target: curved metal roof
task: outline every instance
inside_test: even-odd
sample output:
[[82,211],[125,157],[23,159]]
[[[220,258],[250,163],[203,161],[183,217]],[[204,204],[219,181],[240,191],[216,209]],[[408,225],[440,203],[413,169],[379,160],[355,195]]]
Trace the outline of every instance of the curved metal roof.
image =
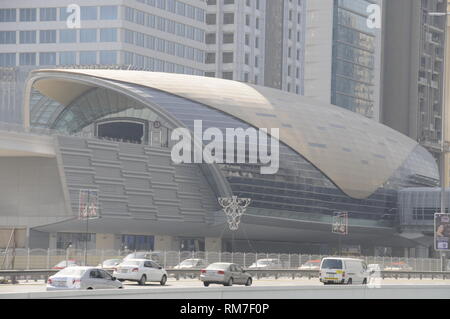
[[[318,168],[348,195],[354,198],[367,198],[386,182],[395,170],[399,168],[418,144],[406,136],[388,127],[342,108],[278,90],[229,80],[188,75],[139,71],[78,69],[72,70],[38,70],[33,73],[38,76],[34,86],[48,96],[65,105],[90,88],[82,83],[82,77],[86,76],[135,84],[156,89],[204,104],[238,118],[256,127],[263,128],[280,128],[280,140],[303,156]],[[57,76],[65,73],[79,76],[80,84],[58,83]]]

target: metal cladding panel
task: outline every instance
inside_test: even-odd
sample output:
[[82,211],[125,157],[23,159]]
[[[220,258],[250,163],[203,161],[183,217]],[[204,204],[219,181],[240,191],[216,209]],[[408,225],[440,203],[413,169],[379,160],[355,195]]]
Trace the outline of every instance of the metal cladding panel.
[[[50,73],[54,76],[65,73],[75,75],[86,76],[123,82],[149,87],[201,103],[233,116],[258,128],[280,128],[280,140],[307,159],[333,181],[348,196],[358,199],[367,198],[386,183],[396,170],[401,166],[418,144],[411,139],[385,126],[342,108],[278,90],[227,80],[187,75],[139,71],[109,70],[81,70],[40,70],[35,72]],[[53,98],[60,96],[62,92],[53,92],[50,88],[44,93]]]
[[[75,216],[78,211],[79,189],[94,189],[99,191],[100,214],[105,217],[122,217],[140,220],[156,220],[168,218],[182,222],[192,220],[192,210],[196,212],[196,222],[206,222],[213,211],[217,210],[215,206],[216,198],[198,167],[193,165],[186,166],[184,171],[174,167],[170,160],[170,151],[157,148],[153,148],[143,145],[120,143],[93,139],[59,136],[58,141],[66,183],[68,187],[72,211]],[[166,171],[163,175],[157,170],[153,169],[154,160],[156,156],[164,158],[164,164]],[[98,150],[108,150],[110,158],[106,160]],[[142,165],[136,167],[130,166],[131,161]],[[190,175],[190,179],[186,180],[186,170]],[[184,180],[184,184],[179,184],[177,180]],[[190,197],[186,201],[186,192]]]

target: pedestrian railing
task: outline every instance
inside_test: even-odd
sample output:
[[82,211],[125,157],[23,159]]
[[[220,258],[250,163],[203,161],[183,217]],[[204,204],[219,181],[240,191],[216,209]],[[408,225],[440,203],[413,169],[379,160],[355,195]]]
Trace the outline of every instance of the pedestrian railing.
[[[301,266],[310,261],[316,261],[316,266],[325,255],[297,254],[260,253],[222,252],[204,252],[172,251],[165,251],[163,252],[154,252],[153,254],[155,261],[165,268],[169,269],[179,264],[186,259],[203,259],[208,264],[215,262],[231,262],[239,264],[247,268],[260,259],[272,259],[277,260],[283,269],[297,269]],[[6,252],[0,250],[0,265],[2,270],[23,270],[50,269],[61,261],[68,260],[73,260],[79,264],[84,264],[84,250],[80,249],[16,249]],[[358,256],[362,259],[369,265],[376,264],[383,270],[390,267],[391,270],[410,271],[429,272],[447,270],[447,265],[442,265],[441,259],[368,256]],[[95,266],[108,259],[120,259],[133,252],[128,250],[99,250],[88,250],[87,255],[87,264]]]

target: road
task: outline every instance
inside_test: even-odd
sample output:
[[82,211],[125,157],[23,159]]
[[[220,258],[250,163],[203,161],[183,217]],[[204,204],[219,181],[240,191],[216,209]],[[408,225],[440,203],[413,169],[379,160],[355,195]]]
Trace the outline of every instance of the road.
[[[206,289],[198,279],[183,279],[178,281],[172,278],[167,281],[166,286],[162,287],[156,283],[148,283],[144,286],[139,286],[138,284],[131,282],[124,282],[125,289],[160,289],[183,288],[201,288]],[[255,279],[252,286],[261,287],[273,287],[318,286],[324,286],[318,280],[317,278],[309,280],[310,279],[294,279],[296,280],[280,278],[281,279]],[[17,293],[38,292],[42,292],[46,291],[46,287],[44,281],[41,280],[36,282],[31,280],[29,281],[20,281],[19,284],[0,284],[0,294],[5,293]],[[381,281],[381,286],[398,285],[409,285],[413,286],[422,285],[450,285],[450,280],[434,279],[436,280],[426,279],[421,280],[417,279],[408,280],[406,279],[386,279]],[[215,287],[217,285],[211,285],[211,287]]]

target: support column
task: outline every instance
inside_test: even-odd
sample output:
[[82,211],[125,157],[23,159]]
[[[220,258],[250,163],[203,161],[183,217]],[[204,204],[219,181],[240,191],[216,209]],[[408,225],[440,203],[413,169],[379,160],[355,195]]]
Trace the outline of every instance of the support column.
[[174,237],[173,236],[161,235],[155,235],[155,239],[154,248],[155,251],[175,251],[179,250],[174,246],[176,242]]
[[417,246],[415,250],[416,252],[416,258],[428,258],[429,256],[429,254],[428,247],[422,246]]
[[205,251],[210,252],[221,252],[222,244],[222,240],[221,238],[217,238],[205,237]]
[[102,249],[104,250],[115,249],[115,235],[113,234],[107,234],[97,233],[96,236],[96,249]]
[[57,233],[50,233],[49,238],[49,249],[56,249],[57,245]]

